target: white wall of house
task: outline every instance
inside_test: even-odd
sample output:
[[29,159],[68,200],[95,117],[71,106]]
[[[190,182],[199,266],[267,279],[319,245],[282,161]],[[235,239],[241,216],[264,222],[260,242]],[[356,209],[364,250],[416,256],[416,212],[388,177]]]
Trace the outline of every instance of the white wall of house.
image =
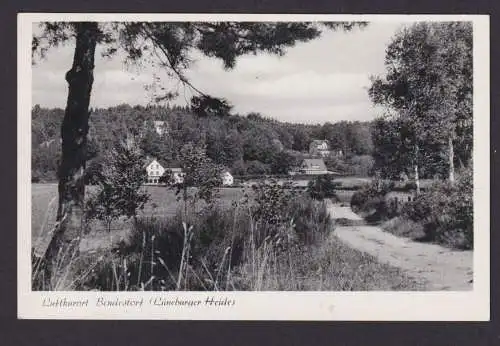
[[222,184],[225,186],[229,186],[233,185],[234,181],[234,179],[232,175],[228,172],[227,171],[223,173],[222,174]]
[[159,164],[157,160],[153,160],[146,168],[147,174],[147,183],[150,184],[158,184],[159,182],[160,177],[165,173],[165,168]]
[[320,150],[328,150],[329,148],[328,149],[328,144],[325,142],[320,143],[322,144],[317,145],[317,149]]

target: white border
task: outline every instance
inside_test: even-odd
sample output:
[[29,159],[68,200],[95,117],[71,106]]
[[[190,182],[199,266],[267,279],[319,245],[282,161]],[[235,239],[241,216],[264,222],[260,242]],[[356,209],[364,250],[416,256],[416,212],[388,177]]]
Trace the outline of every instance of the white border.
[[[490,183],[489,136],[490,93],[489,78],[489,16],[485,15],[329,15],[253,14],[44,14],[24,13],[18,15],[18,227],[18,318],[45,319],[172,319],[217,320],[369,320],[393,321],[400,320],[487,321],[490,317],[490,260],[489,249]],[[32,292],[30,286],[31,260],[31,185],[30,181],[31,147],[30,141],[31,117],[31,51],[32,23],[39,21],[78,21],[82,20],[103,21],[291,21],[396,21],[400,22],[458,20],[472,21],[474,26],[474,226],[475,233],[474,268],[474,290],[465,292],[202,292],[121,292],[117,293],[85,292]],[[235,306],[184,308],[151,306],[146,302],[153,297],[188,299],[204,299],[208,297],[234,299]],[[98,297],[145,299],[142,308],[104,308],[94,306]],[[42,307],[43,298],[55,299],[64,297],[75,299],[89,299],[88,308],[52,308]]]

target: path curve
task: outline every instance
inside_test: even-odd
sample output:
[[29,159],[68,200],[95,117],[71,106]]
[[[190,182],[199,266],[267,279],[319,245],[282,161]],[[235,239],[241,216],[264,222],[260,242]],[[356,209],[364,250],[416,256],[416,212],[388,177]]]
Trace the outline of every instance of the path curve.
[[[384,231],[380,227],[366,225],[344,226],[337,225],[334,233],[341,241],[353,248],[370,254],[380,261],[405,270],[409,275],[427,281],[427,290],[443,290],[460,291],[473,289],[472,279],[473,275],[473,251],[456,251],[434,244],[424,243],[396,236]],[[331,203],[328,207],[329,212],[333,219],[345,219],[357,221],[362,221],[361,217],[353,212],[351,208]]]

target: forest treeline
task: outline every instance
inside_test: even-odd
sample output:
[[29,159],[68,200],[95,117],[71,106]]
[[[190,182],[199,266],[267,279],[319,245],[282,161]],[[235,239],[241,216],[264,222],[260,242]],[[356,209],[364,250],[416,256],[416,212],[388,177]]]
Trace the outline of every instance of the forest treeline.
[[[281,122],[257,113],[251,113],[246,115],[200,116],[188,107],[172,106],[132,106],[125,104],[114,107],[91,109],[87,171],[89,179],[99,170],[105,153],[111,149],[114,142],[119,139],[134,138],[146,157],[158,158],[171,167],[177,167],[180,149],[188,143],[205,146],[208,157],[215,162],[224,166],[236,175],[286,174],[305,158],[310,157],[309,150],[312,140],[325,139],[330,143],[331,155],[324,157],[327,169],[348,175],[369,176],[377,174],[384,178],[398,179],[404,171],[411,179],[411,149],[405,145],[407,139],[398,119],[380,118],[370,122],[348,121],[319,124],[305,124]],[[36,105],[32,110],[32,177],[35,182],[56,182],[61,149],[60,130],[65,110],[58,108],[48,109]],[[446,163],[447,144],[429,140],[422,148],[425,158],[420,167],[421,178],[446,178],[449,169]],[[456,168],[466,166],[472,153],[472,127],[468,127],[465,134],[456,137],[455,154]],[[166,132],[159,136],[155,129],[153,121],[164,121],[167,125]]]
[[[217,163],[223,165],[236,175],[286,174],[304,158],[309,157],[309,146],[314,139],[326,139],[330,143],[332,155],[324,158],[328,168],[345,174],[370,175],[373,169],[373,144],[371,136],[372,122],[350,122],[346,121],[313,125],[281,122],[255,113],[244,115],[232,115],[203,117],[192,111],[189,107],[171,106],[132,106],[125,104],[114,107],[91,109],[89,136],[87,152],[88,157],[87,170],[91,180],[93,170],[99,169],[104,153],[108,151],[117,139],[133,138],[146,156],[158,158],[171,167],[177,166],[180,149],[188,143],[206,147],[207,156]],[[32,110],[32,173],[33,181],[56,181],[58,163],[61,150],[60,137],[60,128],[65,110],[57,108],[49,109],[36,105]],[[163,121],[167,124],[166,131],[161,135],[156,132],[153,121]]]

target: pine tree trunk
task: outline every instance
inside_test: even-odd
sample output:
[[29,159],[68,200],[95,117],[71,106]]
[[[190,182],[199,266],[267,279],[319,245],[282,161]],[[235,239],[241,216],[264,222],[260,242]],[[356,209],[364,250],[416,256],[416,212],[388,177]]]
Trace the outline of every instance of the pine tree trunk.
[[454,172],[455,168],[454,167],[454,149],[452,136],[449,136],[448,141],[449,151],[448,149],[449,163],[449,181],[453,183],[455,181]]
[[82,221],[84,209],[85,184],[84,175],[89,115],[89,104],[93,80],[94,58],[98,32],[98,24],[94,22],[75,23],[77,33],[74,57],[72,68],[65,74],[69,89],[65,114],[61,128],[62,146],[62,153],[58,176],[59,181],[58,188],[59,203],[57,214],[58,225],[55,229],[48,247],[42,260],[44,267],[44,283],[45,289],[52,289],[51,278],[68,265],[72,257],[77,255],[82,228]]

